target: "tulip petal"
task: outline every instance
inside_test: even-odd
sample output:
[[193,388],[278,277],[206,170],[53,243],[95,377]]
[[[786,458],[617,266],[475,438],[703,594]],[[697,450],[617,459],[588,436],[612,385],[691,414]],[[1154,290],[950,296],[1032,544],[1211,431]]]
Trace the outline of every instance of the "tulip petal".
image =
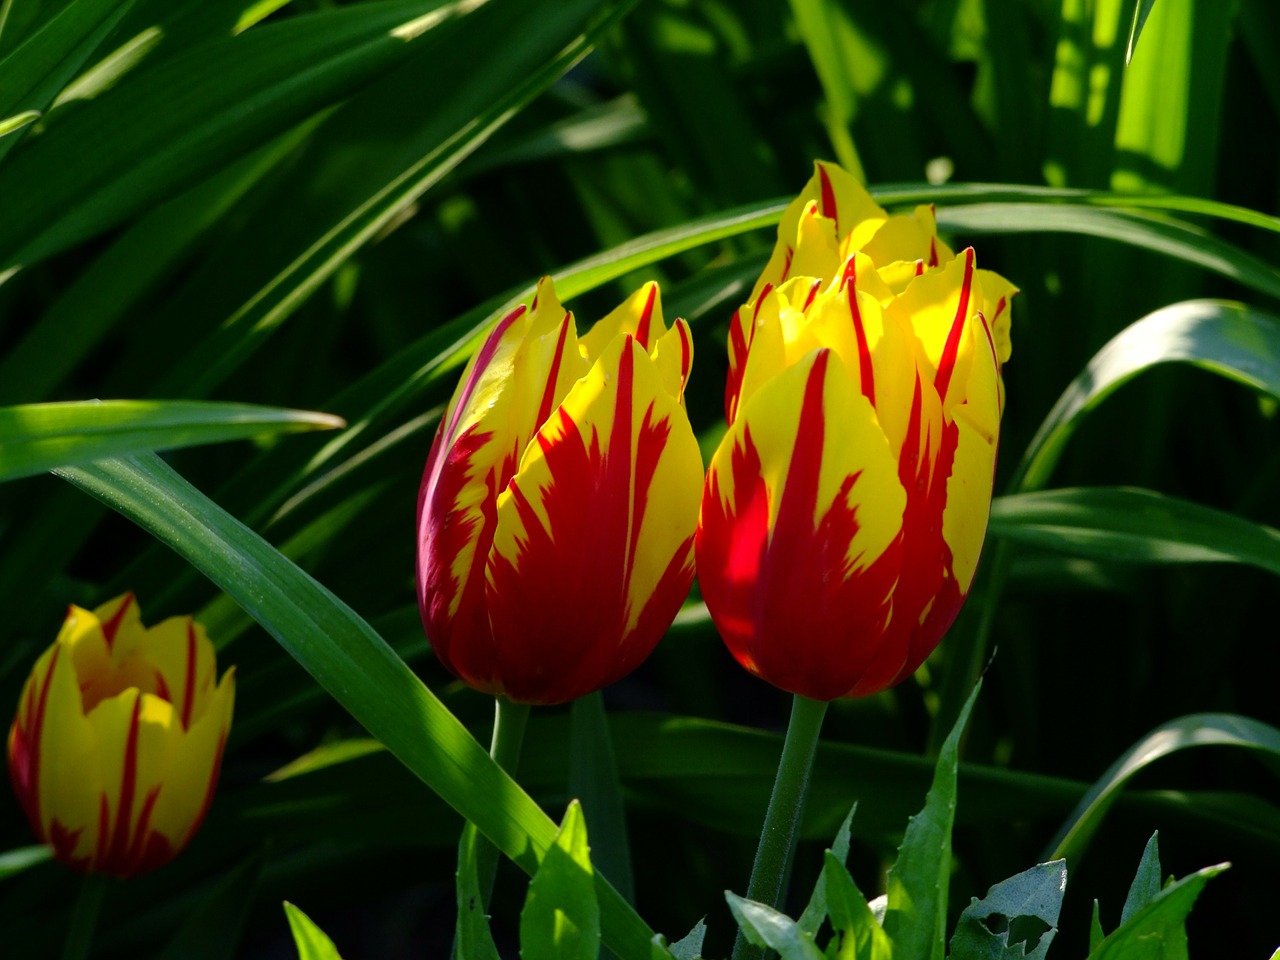
[[1001,365],[1009,361],[1011,354],[1011,300],[1020,290],[997,272],[981,269],[977,271],[984,295],[983,312],[988,319],[995,344],[999,361]]
[[[587,367],[578,350],[572,315],[563,310],[550,279],[543,278],[531,311],[516,310],[502,319],[468,367],[441,424],[425,467],[418,502],[418,589],[422,620],[438,656],[452,672],[482,686],[492,648],[483,607],[483,565],[496,523],[494,500],[516,470],[521,452]],[[454,633],[466,638],[455,657]]]
[[645,351],[651,351],[659,339],[666,333],[658,284],[650,281],[639,288],[621,304],[591,327],[578,341],[579,352],[588,363],[595,363],[609,343],[616,337],[625,334],[633,336]]
[[488,560],[486,597],[501,676],[492,685],[516,701],[559,703],[603,686],[631,671],[649,654],[684,600],[692,578],[692,550],[702,466],[696,441],[679,401],[667,392],[647,354],[631,336],[611,342],[588,375],[576,385],[527,450],[519,470],[497,501],[497,526]]
[[848,693],[877,652],[893,609],[892,595],[900,564],[902,512],[907,498],[898,480],[898,466],[873,409],[846,368],[829,350],[818,350],[778,374],[756,392],[724,438],[712,462],[704,492],[697,544],[701,588],[714,621],[732,653],[745,668],[787,691],[828,700]]

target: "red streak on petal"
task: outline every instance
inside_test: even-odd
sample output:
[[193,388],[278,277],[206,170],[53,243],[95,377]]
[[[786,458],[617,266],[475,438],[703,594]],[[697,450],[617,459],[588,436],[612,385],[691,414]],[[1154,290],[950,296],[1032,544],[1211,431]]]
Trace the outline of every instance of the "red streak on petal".
[[11,779],[20,802],[35,833],[43,840],[47,840],[42,821],[40,785],[43,728],[52,678],[64,647],[55,646],[48,668],[39,689],[29,688],[11,732],[8,761]]
[[550,416],[555,400],[556,387],[568,331],[573,317],[567,312],[562,320],[551,367],[549,371],[540,405],[536,423],[539,428]]
[[848,548],[858,530],[857,473],[846,477],[834,504],[815,522],[815,509],[825,443],[824,378],[830,354],[823,350],[810,371],[802,402],[796,440],[774,524],[769,525],[769,495],[760,457],[748,429],[732,451],[733,503],[723,504],[718,473],[713,470],[703,494],[702,521],[697,536],[697,562],[703,594],[713,618],[732,653],[747,670],[788,691],[827,701],[850,692],[884,644],[900,557],[900,540],[855,571],[848,560]]
[[794,255],[794,249],[788,246],[782,270],[778,282],[781,283],[785,281],[789,275]]
[[729,332],[729,368],[726,378],[725,394],[724,398],[726,423],[731,426],[735,418],[748,349],[741,318],[741,307],[732,315]]
[[677,328],[679,332],[681,352],[681,374],[679,399],[683,399],[684,389],[691,371],[692,355],[692,348],[689,331],[687,325],[683,323],[677,323]]
[[[875,404],[874,372],[872,364],[872,359],[864,324],[857,298],[856,277],[854,282],[847,283],[846,289],[850,312],[859,351],[859,365],[862,393],[874,407]],[[851,258],[845,275],[852,277],[854,270],[853,262]]]
[[[537,492],[514,481],[509,488],[523,531],[514,557],[492,553],[488,560],[486,597],[501,676],[497,684],[514,701],[557,704],[603,687],[634,669],[648,655],[678,610],[692,578],[690,537],[665,564],[660,583],[638,612],[632,609],[630,577],[638,562],[639,531],[649,510],[662,508],[650,499],[653,478],[671,427],[667,421],[654,419],[652,407],[644,409],[638,429],[634,424],[634,348],[629,342],[621,355],[612,425],[604,445],[593,430],[590,435],[560,407],[556,430],[538,435],[551,480]],[[530,498],[539,496],[545,525]]]
[[114,614],[106,621],[100,625],[109,651],[113,648],[114,639],[125,614],[134,601],[134,594],[130,592],[125,595],[121,604]]
[[635,338],[648,353],[651,346],[650,341],[651,320],[657,292],[657,284],[652,284],[650,288],[637,328]]
[[133,808],[137,784],[138,762],[138,745],[140,721],[141,697],[140,693],[134,702],[127,735],[123,764],[120,793],[117,801],[114,831],[102,861],[97,864],[97,868],[109,872],[109,865],[126,864],[133,821]]
[[[458,396],[447,429],[440,431],[452,439],[461,417],[467,406],[478,382],[492,360],[505,333],[525,312],[525,305],[519,305],[500,320],[483,344],[468,378]],[[433,456],[427,460],[430,468],[436,450],[432,449]]]
[[968,316],[969,305],[974,269],[974,251],[969,247],[965,252],[965,270],[957,308],[939,364],[934,380],[935,388],[941,400],[945,400],[957,357],[962,333]]
[[816,278],[812,283],[801,311],[807,311],[812,304],[820,290],[822,281]]
[[155,695],[163,699],[172,703],[172,697],[166,681],[162,673],[158,670],[154,670],[153,673],[155,684]]
[[919,259],[916,261],[915,276],[919,276],[923,274],[925,270],[925,265],[923,260]]
[[88,872],[92,863],[91,855],[77,858],[74,854],[80,837],[83,832],[83,828],[70,830],[55,818],[51,824],[50,835],[47,841],[53,849],[54,857],[60,862],[82,873]]
[[836,235],[839,236],[839,228],[838,211],[833,188],[828,175],[824,167],[819,166],[819,172],[821,188],[821,213],[835,222]]
[[939,260],[936,242],[936,237],[930,237],[930,252],[928,266],[931,267],[937,267],[939,264]]

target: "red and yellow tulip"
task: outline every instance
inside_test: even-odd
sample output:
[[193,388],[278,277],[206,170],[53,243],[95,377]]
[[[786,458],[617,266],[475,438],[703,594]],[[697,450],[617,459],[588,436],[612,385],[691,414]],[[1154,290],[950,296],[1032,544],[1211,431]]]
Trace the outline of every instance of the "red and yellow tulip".
[[730,427],[709,468],[697,540],[698,579],[710,613],[732,653],[747,670],[786,690],[819,700],[875,693],[901,681],[921,664],[956,617],[971,584],[986,529],[1003,403],[1001,365],[1009,355],[1008,302],[1014,288],[997,275],[977,269],[972,248],[955,255],[935,236],[932,209],[920,207],[912,217],[887,217],[846,173],[821,163],[813,181],[789,208],[780,227],[778,246],[750,301],[735,314],[730,337],[731,372],[725,400]]
[[214,650],[202,627],[189,617],[174,617],[146,630],[133,594],[127,594],[90,611],[71,606],[55,643],[40,657],[24,686],[8,741],[10,779],[34,831],[59,860],[80,871],[128,877],[150,871],[168,862],[185,846],[200,825],[212,799],[234,706],[234,668],[217,681]]
[[525,703],[561,703],[598,689],[628,674],[647,657],[674,617],[691,584],[702,462],[683,404],[683,391],[693,360],[688,324],[664,325],[657,285],[648,283],[580,338],[548,279],[542,280],[531,308],[517,307],[499,322],[468,366],[440,424],[424,473],[418,500],[418,597],[424,627],[439,659],[452,673],[478,690]]

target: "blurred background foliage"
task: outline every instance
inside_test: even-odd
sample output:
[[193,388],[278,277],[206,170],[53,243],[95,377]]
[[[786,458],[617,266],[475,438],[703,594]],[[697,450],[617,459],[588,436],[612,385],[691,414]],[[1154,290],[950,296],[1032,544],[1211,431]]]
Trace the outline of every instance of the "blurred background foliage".
[[[1269,0],[1159,0],[1125,66],[1134,0],[910,0],[890,5],[851,2],[302,0],[5,0],[0,6],[0,281],[0,404],[103,398],[223,400],[323,411],[346,419],[345,430],[181,449],[164,456],[179,473],[335,593],[370,623],[484,743],[492,704],[458,685],[432,660],[413,601],[413,515],[419,474],[440,412],[477,333],[497,308],[551,273],[584,327],[650,276],[661,281],[665,310],[694,324],[697,354],[688,407],[706,451],[720,437],[726,324],[771,249],[777,212],[824,157],[860,172],[890,206],[936,200],[946,236],[1019,284],[997,494],[1053,487],[1057,500],[998,500],[987,555],[962,620],[914,680],[871,700],[837,702],[828,717],[794,887],[809,890],[834,829],[856,799],[851,870],[870,894],[929,782],[930,762],[977,673],[991,661],[962,755],[952,909],[1051,852],[1085,792],[1135,745],[1134,778],[1074,846],[1058,956],[1084,955],[1093,896],[1112,927],[1145,839],[1158,828],[1166,869],[1177,876],[1225,859],[1235,866],[1205,891],[1189,926],[1193,954],[1263,958],[1277,945],[1275,860],[1280,853],[1274,653],[1280,514],[1279,350],[1280,10]],[[378,745],[239,607],[154,539],[66,482],[41,474],[0,487],[0,704],[14,704],[29,665],[52,639],[68,601],[88,607],[132,588],[150,619],[197,610],[241,686],[219,794],[203,833],[172,867],[110,890],[94,956],[290,957],[281,899],[301,905],[350,957],[446,956],[451,933],[458,816]],[[720,891],[744,890],[790,699],[740,671],[694,598],[647,665],[606,693],[626,797],[639,912],[673,939],[708,915],[708,955],[728,953],[731,925]],[[56,953],[75,879],[46,862],[0,879],[6,958]],[[1074,434],[1032,484],[1018,465],[1069,384],[1088,394],[1108,373],[1090,360],[1117,334],[1158,309],[1207,296],[1249,305],[1175,307],[1111,352],[1138,375],[1111,395],[1063,414]],[[569,796],[567,709],[535,710],[520,779],[556,820]],[[496,933],[509,944],[525,884],[514,869],[499,876]],[[0,795],[0,852],[31,842],[17,803]]]

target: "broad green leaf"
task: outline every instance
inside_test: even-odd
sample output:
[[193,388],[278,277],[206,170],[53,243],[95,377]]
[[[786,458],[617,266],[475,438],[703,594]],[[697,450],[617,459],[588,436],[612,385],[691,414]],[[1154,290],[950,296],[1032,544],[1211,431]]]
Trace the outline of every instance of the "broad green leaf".
[[975,687],[938,755],[933,781],[922,810],[909,821],[897,858],[887,876],[887,899],[883,927],[897,954],[928,960],[942,960],[945,951],[948,889],[951,870],[951,833],[955,815],[959,741],[981,687],[980,681]]
[[823,960],[823,954],[814,943],[813,936],[802,931],[795,921],[769,906],[737,896],[727,890],[725,895],[730,909],[748,941],[755,945],[777,951],[782,960]]
[[283,905],[298,953],[299,960],[341,960],[338,950],[330,938],[304,913],[294,905],[286,901]]
[[[828,914],[828,908],[826,896],[827,888],[825,877],[827,868],[824,863],[823,870],[820,874],[805,910],[797,922],[801,929],[812,936],[816,936],[818,930]],[[848,858],[852,821],[858,807],[855,803],[842,823],[833,843],[827,852],[832,854],[841,865],[845,864]]]
[[[154,455],[100,461],[59,470],[58,474],[135,522],[182,556],[240,603],[351,715],[462,816],[476,824],[497,847],[530,874],[557,834],[555,825],[358,614],[255,534],[197,491]],[[653,932],[599,874],[595,875],[603,940],[623,960],[648,960]]]
[[1017,491],[1037,490],[1045,486],[1067,443],[1082,419],[1118,388],[1148,368],[1164,363],[1182,362],[1213,372],[1280,399],[1280,318],[1235,302],[1200,300],[1174,304],[1147,315],[1122,331],[1102,348],[1066,390],[1041,425],[1025,452],[1010,489]]
[[0,194],[8,198],[5,218],[0,223],[0,270],[37,261],[112,226],[128,216],[176,192],[350,93],[409,56],[418,37],[440,23],[465,14],[473,4],[463,2],[441,7],[437,0],[381,0],[297,17],[196,46],[143,73],[127,78],[59,123],[0,168]]
[[1151,903],[1159,896],[1161,890],[1162,872],[1159,856],[1158,831],[1153,833],[1145,847],[1133,881],[1128,892],[1121,913],[1122,924]]
[[628,901],[634,901],[631,860],[624,805],[616,758],[602,695],[598,691],[576,699],[571,706],[571,722],[569,794],[578,800],[592,836],[593,866],[607,877]]
[[1205,746],[1231,746],[1257,750],[1274,757],[1280,757],[1280,729],[1248,718],[1229,714],[1206,713],[1186,716],[1159,726],[1137,742],[1120,756],[1081,800],[1052,843],[1052,859],[1063,858],[1076,865],[1110,806],[1131,777],[1158,759],[1187,748]]
[[827,851],[819,884],[824,890],[824,897],[835,939],[827,952],[835,960],[893,960],[893,946],[875,914],[849,872],[842,859],[832,851]]
[[167,449],[291,431],[340,428],[346,424],[339,418],[326,414],[238,404],[182,401],[86,401],[0,407],[0,480],[8,480],[90,460],[144,450]]
[[1233,562],[1249,564],[1280,576],[1280,531],[1222,511],[1143,489],[1116,487],[1061,488],[1000,497],[993,500],[989,532],[992,537],[1102,560],[1159,563]]
[[1139,39],[1148,17],[1155,4],[1155,0],[1134,0],[1133,18],[1126,50],[1125,61],[1127,65],[1131,61]]
[[[1055,936],[1067,879],[1066,862],[1060,860],[1040,864],[992,886],[982,900],[974,898],[961,914],[950,947],[949,960],[1044,960]],[[1015,929],[1015,923],[1026,924],[1030,921],[1039,921],[1028,928],[1024,926]]]
[[1203,869],[1164,888],[1156,899],[1132,916],[1089,953],[1088,960],[1189,960],[1185,921],[1202,889],[1208,880],[1227,869],[1229,865],[1225,863]]
[[596,960],[600,946],[600,920],[587,839],[586,823],[580,805],[574,800],[569,805],[554,843],[545,853],[531,881],[520,919],[521,960]]
[[474,829],[468,828],[463,830],[459,846],[456,882],[457,916],[455,932],[456,960],[501,960],[494,942],[485,911],[485,897],[482,891],[478,873],[477,844],[485,843]]
[[34,845],[10,850],[0,855],[0,880],[16,875],[40,863],[46,862],[52,858],[52,848],[46,845]]
[[177,933],[156,956],[156,960],[233,960],[237,956],[241,932],[254,902],[254,895],[265,865],[265,857],[257,854],[244,863],[221,874],[212,890],[190,911]]

